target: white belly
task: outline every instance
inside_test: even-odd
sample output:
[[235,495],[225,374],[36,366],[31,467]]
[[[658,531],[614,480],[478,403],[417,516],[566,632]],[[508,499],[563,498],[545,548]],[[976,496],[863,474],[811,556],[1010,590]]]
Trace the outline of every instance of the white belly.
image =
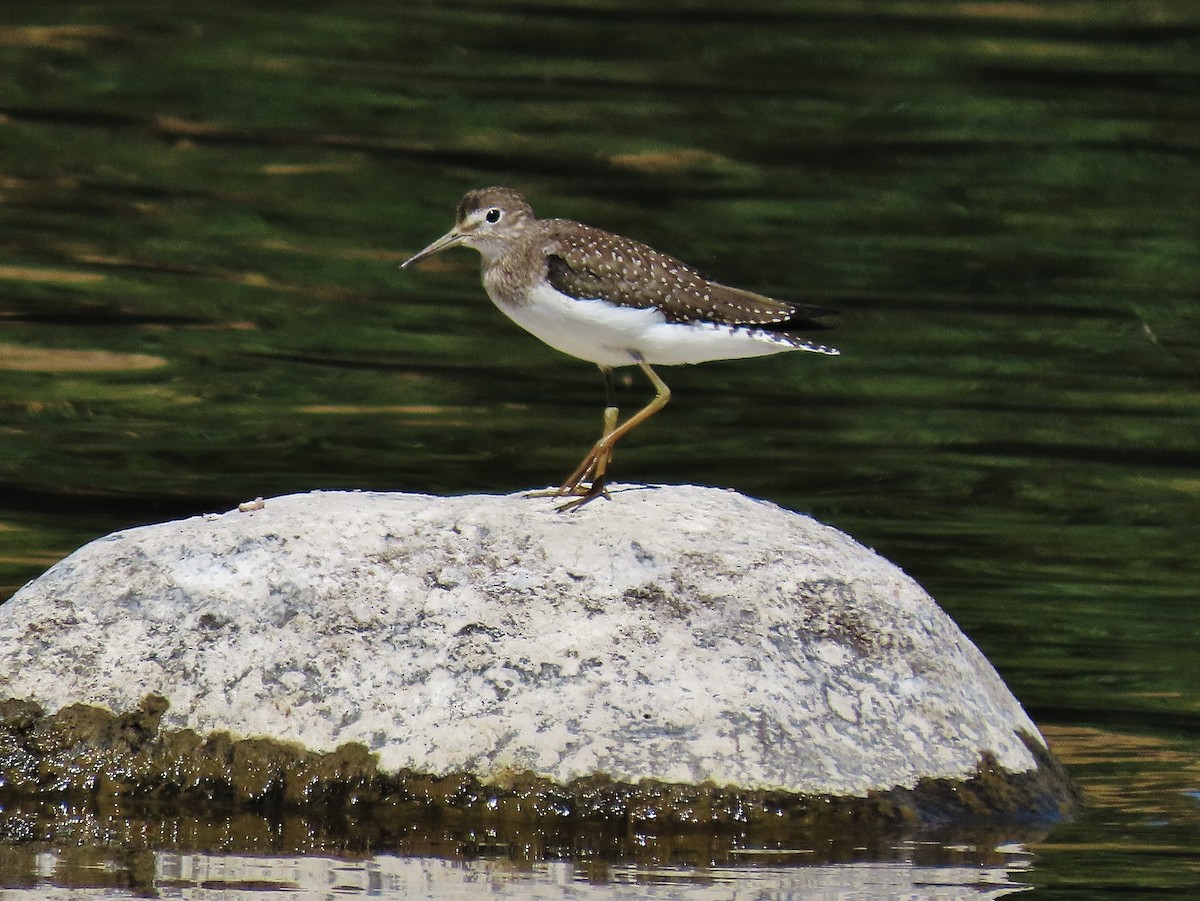
[[799,349],[785,339],[766,332],[722,325],[669,323],[659,310],[614,306],[600,300],[578,300],[565,296],[546,284],[534,289],[529,303],[518,306],[496,303],[509,318],[550,346],[567,354],[606,367],[632,365],[640,358],[651,364],[671,365],[700,363],[713,360],[755,357]]

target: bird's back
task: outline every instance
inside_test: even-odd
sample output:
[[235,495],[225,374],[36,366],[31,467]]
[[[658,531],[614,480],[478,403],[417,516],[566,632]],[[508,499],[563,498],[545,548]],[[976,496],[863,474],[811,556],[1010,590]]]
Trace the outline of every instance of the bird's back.
[[659,309],[670,323],[701,321],[726,325],[807,328],[823,328],[814,318],[834,312],[824,308],[789,303],[708,280],[692,267],[643,243],[568,220],[546,220],[538,224],[545,227],[546,276],[558,291],[579,299],[601,299],[620,306]]

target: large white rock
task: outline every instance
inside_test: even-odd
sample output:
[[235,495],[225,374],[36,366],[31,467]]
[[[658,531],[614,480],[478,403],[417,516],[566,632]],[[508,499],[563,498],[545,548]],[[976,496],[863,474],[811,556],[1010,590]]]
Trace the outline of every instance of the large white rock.
[[913,785],[923,777],[968,777],[987,753],[1013,774],[1038,766],[1019,733],[1041,742],[1037,730],[987,661],[929,596],[897,567],[838,531],[776,506],[714,488],[662,487],[620,491],[573,514],[557,514],[552,500],[494,496],[440,497],[376,493],[316,493],[269,499],[261,509],[194,518],[115,533],[81,548],[0,606],[0,696],[34,700],[49,713],[81,701],[123,713],[154,692],[170,702],[163,726],[293,741],[321,751],[355,740],[377,752],[382,769],[500,777],[525,769],[561,782],[602,771],[621,781],[648,779],[843,795]]

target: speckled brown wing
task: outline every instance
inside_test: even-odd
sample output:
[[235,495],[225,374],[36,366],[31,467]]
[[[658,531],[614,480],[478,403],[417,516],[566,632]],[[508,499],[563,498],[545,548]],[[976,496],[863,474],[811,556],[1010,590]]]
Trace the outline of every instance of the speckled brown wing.
[[756,326],[773,331],[826,328],[814,318],[834,312],[824,308],[787,303],[710,281],[682,262],[638,242],[580,224],[559,220],[554,222],[556,239],[547,249],[547,277],[551,285],[563,294],[580,299],[602,299],[621,306],[659,309],[672,322],[705,321],[729,325]]

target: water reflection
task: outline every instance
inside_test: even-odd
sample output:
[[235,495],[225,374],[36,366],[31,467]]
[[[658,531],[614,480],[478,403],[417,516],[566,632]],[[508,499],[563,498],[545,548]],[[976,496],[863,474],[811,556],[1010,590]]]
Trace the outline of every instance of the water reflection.
[[428,857],[377,856],[356,860],[327,857],[260,857],[195,853],[155,852],[125,860],[114,858],[79,861],[51,850],[35,853],[28,883],[4,888],[5,899],[61,897],[100,899],[144,896],[193,899],[240,899],[357,897],[446,901],[481,897],[533,899],[708,899],[726,901],[773,899],[951,899],[997,898],[1027,888],[1014,878],[1026,865],[1026,857],[1017,847],[1003,849],[1009,859],[1002,865],[983,866],[967,865],[924,866],[906,862],[868,862],[817,866],[661,867],[546,861],[529,864],[494,858],[463,860]]

